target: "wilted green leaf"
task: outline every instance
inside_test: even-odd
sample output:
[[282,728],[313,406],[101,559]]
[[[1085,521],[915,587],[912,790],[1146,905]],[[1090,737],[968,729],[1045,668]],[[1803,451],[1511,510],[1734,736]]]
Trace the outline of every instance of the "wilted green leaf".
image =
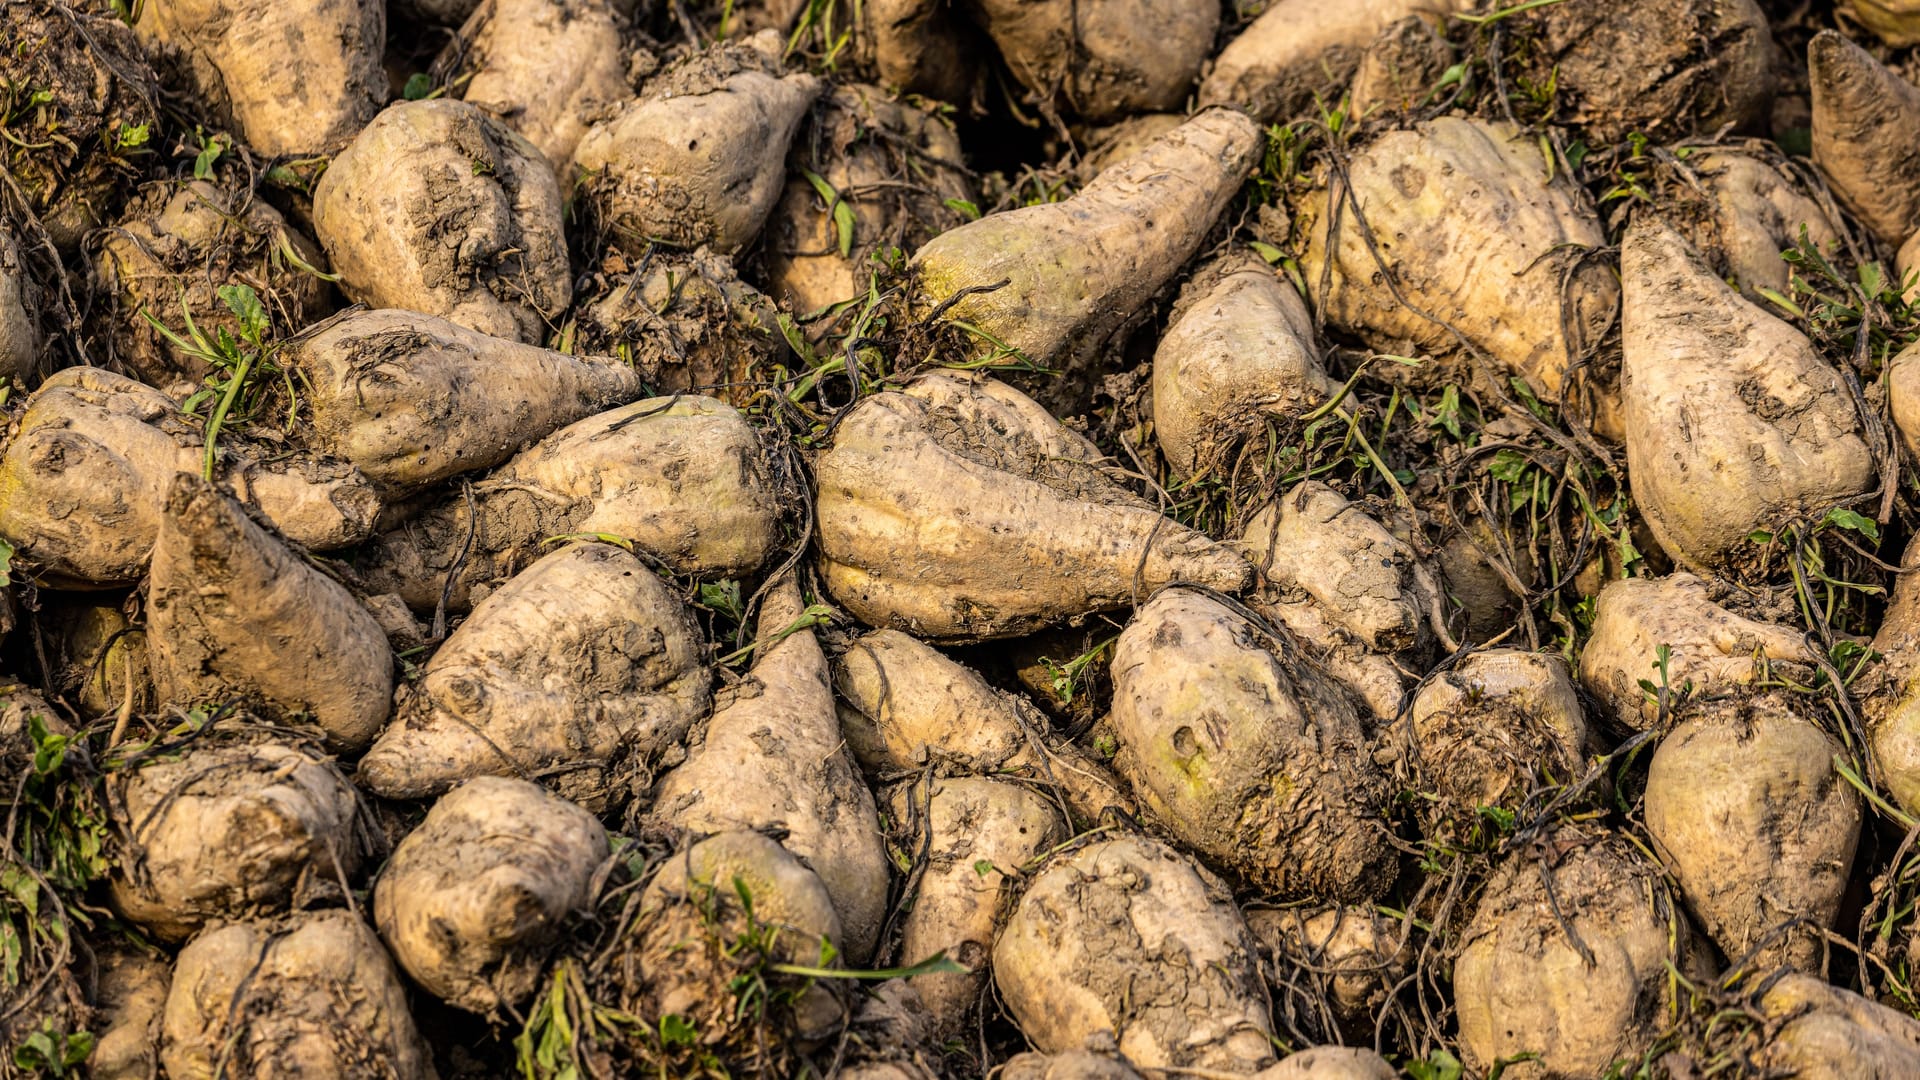
[[1878,523],[1854,511],[1843,508],[1835,508],[1828,513],[1823,523],[1858,532],[1877,544],[1880,537]]
[[1496,453],[1488,466],[1488,471],[1495,478],[1510,485],[1521,482],[1529,465],[1529,459],[1517,451],[1509,449],[1502,449]]
[[213,176],[213,167],[224,151],[224,145],[216,138],[211,138],[206,140],[195,161],[194,168],[194,177],[199,180],[210,180]]

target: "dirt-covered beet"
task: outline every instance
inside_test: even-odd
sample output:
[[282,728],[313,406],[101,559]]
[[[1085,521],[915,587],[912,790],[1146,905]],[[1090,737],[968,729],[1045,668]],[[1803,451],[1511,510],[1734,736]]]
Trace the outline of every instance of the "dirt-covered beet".
[[626,102],[634,94],[628,78],[634,51],[627,45],[628,30],[625,5],[597,0],[488,0],[474,14],[480,25],[462,30],[473,35],[468,61],[473,69],[464,86],[463,99],[502,117],[550,161],[564,188],[570,179],[566,172],[578,143],[590,124]]
[[[173,477],[179,472],[201,472],[206,457],[204,423],[159,391],[102,369],[73,366],[46,380],[13,422],[0,463],[0,533],[20,555],[54,580],[102,585],[136,581],[146,572]],[[331,550],[357,543],[370,534],[384,501],[368,479],[352,466],[325,456],[258,447],[230,435],[217,460],[214,474],[245,504],[287,537],[315,550]]]
[[[1137,319],[1141,308],[1197,250],[1260,151],[1260,131],[1241,114],[1227,109],[1206,110],[1112,167],[1070,199],[993,215],[941,234],[914,255],[910,307],[917,314],[967,324],[960,339],[962,349],[976,360],[1012,350],[1028,363],[1076,368],[1098,356],[1115,334]],[[1046,397],[1075,391],[1071,378],[1062,390],[1049,389]]]
[[768,277],[771,295],[800,317],[864,296],[878,267],[873,260],[890,251],[909,256],[934,236],[967,221],[959,208],[979,199],[951,121],[894,100],[877,87],[853,85],[823,96],[789,156],[791,175],[768,223]]
[[[830,893],[817,875],[779,843],[755,831],[722,831],[667,857],[645,888],[604,904],[603,916],[613,929],[602,961],[593,972],[595,996],[632,1015],[679,1016],[698,1039],[667,1039],[659,1029],[644,1025],[603,1028],[596,1039],[612,1060],[651,1070],[678,1070],[708,1058],[737,1062],[762,1075],[786,1075],[796,1048],[817,1046],[847,1018],[840,985],[831,980],[810,980],[769,970],[775,964],[831,968],[844,935]],[[767,998],[753,1011],[736,1010],[731,984],[742,976],[763,985]]]
[[1522,811],[1531,796],[1546,789],[1570,785],[1584,777],[1591,740],[1587,720],[1574,679],[1562,657],[1497,648],[1471,654],[1446,671],[1439,672],[1416,693],[1410,706],[1410,753],[1437,799],[1431,810],[1438,832],[1443,823],[1464,834],[1490,809]]
[[755,238],[784,188],[783,154],[822,86],[810,73],[784,71],[778,41],[763,34],[742,44],[723,43],[666,69],[647,82],[640,97],[583,134],[571,162],[579,196],[592,203],[617,246],[637,255],[656,239],[687,248],[705,244],[729,255]]
[[180,942],[206,922],[275,914],[341,899],[378,841],[369,834],[360,798],[340,768],[312,745],[261,741],[244,727],[230,727],[208,739],[211,745],[152,760],[117,774],[110,789],[113,812],[126,831],[127,846],[112,888],[116,907],[129,920],[164,942]]
[[1532,1053],[1538,1057],[1511,1066],[1508,1072],[1537,1077],[1596,1075],[1617,1059],[1640,1054],[1656,1037],[1670,998],[1669,970],[1683,965],[1690,930],[1653,864],[1627,838],[1598,831],[1567,828],[1544,853],[1515,853],[1493,876],[1465,934],[1453,969],[1463,1061],[1482,1071],[1501,1059]]
[[395,594],[419,611],[466,610],[483,594],[548,553],[552,536],[607,535],[682,573],[743,576],[762,567],[777,546],[781,493],[774,483],[759,436],[740,413],[715,399],[690,395],[644,400],[579,420],[520,452],[489,476],[447,492],[399,526],[373,539],[356,564],[368,592]]
[[1579,363],[1613,321],[1620,294],[1614,271],[1589,255],[1604,243],[1604,232],[1587,196],[1541,152],[1538,141],[1509,124],[1444,117],[1413,127],[1386,131],[1367,143],[1339,173],[1329,172],[1297,204],[1309,238],[1301,265],[1311,301],[1327,321],[1388,352],[1483,355],[1499,366],[1482,378],[1520,377],[1542,400],[1560,402],[1573,392]]
[[10,228],[29,244],[46,242],[71,251],[88,230],[113,220],[140,172],[132,158],[158,137],[160,87],[132,31],[116,18],[64,2],[10,0],[0,7],[0,81],[7,89],[5,163],[11,178],[7,216]]
[[1177,0],[1123,0],[1084,7],[1072,0],[968,0],[969,11],[995,43],[1016,78],[1038,99],[1058,99],[1066,108],[1093,121],[1111,120],[1129,113],[1175,109],[1184,101],[1213,40],[1220,16],[1214,4],[1188,4]]
[[308,326],[332,312],[325,260],[315,243],[261,196],[232,184],[197,180],[182,184],[160,184],[146,190],[102,240],[94,263],[100,288],[112,299],[100,313],[111,356],[151,385],[163,387],[178,379],[198,380],[210,373],[208,359],[175,343],[152,320],[181,335],[188,320],[211,340],[223,331],[238,338],[243,326],[220,292],[242,285],[252,290],[275,327],[294,328]]
[[1777,695],[1763,694],[1740,700],[1704,702],[1683,712],[1681,722],[1664,738],[1650,765],[1645,805],[1648,830],[1663,861],[1671,868],[1693,913],[1729,958],[1766,971],[1783,964],[1803,972],[1819,969],[1825,944],[1822,933],[1835,919],[1851,871],[1860,828],[1860,798],[1832,766],[1843,752],[1838,742]]
[[547,955],[567,918],[588,904],[592,879],[609,853],[604,829],[590,814],[524,780],[478,776],[439,799],[424,821],[398,845],[373,888],[373,919],[400,966],[418,983],[445,1001],[484,1015],[516,1007],[535,991]]
[[1743,132],[1762,126],[1774,84],[1770,77],[1776,51],[1765,15],[1755,0],[1650,0],[1631,4],[1556,4],[1516,15],[1509,31],[1513,64],[1504,76],[1524,84],[1552,88],[1552,119],[1601,143],[1619,142],[1633,132],[1664,141],[1688,135],[1709,135],[1727,127]]
[[407,1080],[427,1080],[435,1075],[431,1055],[409,1011],[404,984],[374,930],[351,910],[332,909],[268,922],[232,922],[200,936],[181,951],[165,1007],[161,1059],[169,1077],[209,1080],[218,1075],[315,1077],[375,1075]]
[[538,344],[572,298],[563,235],[561,194],[551,166],[533,145],[487,113],[462,102],[437,99],[396,103],[380,113],[333,159],[314,192],[314,224],[317,237],[340,274],[340,286],[350,299],[375,307],[398,307],[432,314],[495,337]]
[[[789,578],[778,581],[760,612],[751,677],[715,705],[698,747],[656,786],[651,814],[661,822],[699,833],[755,828],[779,830],[789,851],[805,859],[829,893],[845,936],[839,941],[849,959],[862,963],[871,956],[882,928],[891,873],[879,835],[876,803],[844,748],[833,703],[828,665],[807,619],[797,584]],[[789,760],[808,762],[805,769],[791,769]]]
[[378,622],[342,585],[305,561],[248,518],[243,507],[212,484],[190,474],[177,474],[169,493],[150,568],[147,634],[156,690],[161,699],[180,704],[247,699],[269,718],[311,720],[335,746],[357,751],[369,744],[388,716],[394,685],[392,650]]
[[487,775],[545,779],[565,796],[598,809],[623,804],[710,705],[709,676],[687,606],[631,553],[613,545],[588,541],[556,549],[481,602],[396,697],[392,719],[359,763],[358,777],[373,791],[391,798],[418,798],[446,791],[466,779]]
[[[868,622],[947,642],[1007,637],[1140,598],[1163,584],[1182,580],[1238,592],[1251,575],[1245,561],[1223,546],[1162,517],[1149,503],[1107,478],[1094,445],[1056,422],[1038,403],[996,380],[943,373],[923,377],[903,391],[872,396],[848,412],[814,469],[823,576],[833,596]],[[1039,524],[1017,545],[997,538],[1033,520]]]
[[1206,876],[1175,850],[1149,838],[1102,840],[1058,857],[1036,875],[994,947],[994,973],[1000,993],[1032,1044],[1048,1052],[1074,1050],[1095,1032],[1112,1031],[1126,1056],[1146,1068],[1185,1066],[1244,1072],[1272,1062],[1266,994],[1252,937],[1217,879]]
[[610,251],[597,272],[586,276],[571,319],[561,333],[577,353],[610,355],[630,364],[643,382],[662,393],[691,391],[743,406],[789,351],[780,324],[782,310],[769,297],[740,278],[731,260],[704,246],[687,252],[658,248],[634,260]]
[[1376,823],[1386,796],[1385,783],[1364,764],[1365,729],[1338,684],[1291,652],[1291,642],[1202,593],[1171,588],[1144,605],[1115,645],[1114,728],[1120,743],[1117,765],[1138,796],[1174,834],[1212,859],[1285,899],[1325,896],[1357,901],[1384,887],[1390,866],[1389,844]]
[[494,337],[451,320],[427,319],[399,310],[349,311],[314,327],[282,353],[307,381],[306,403],[315,442],[391,490],[408,495],[457,474],[503,463],[515,449],[566,425],[642,396],[641,383],[630,365],[605,357],[578,357]]

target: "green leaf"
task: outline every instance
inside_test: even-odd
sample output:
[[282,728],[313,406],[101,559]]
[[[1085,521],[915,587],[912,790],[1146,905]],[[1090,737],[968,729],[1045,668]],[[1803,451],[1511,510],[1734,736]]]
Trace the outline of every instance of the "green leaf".
[[1763,286],[1758,286],[1757,290],[1763,297],[1776,306],[1797,317],[1806,318],[1806,312],[1797,304],[1773,289]]
[[150,126],[146,124],[125,125],[118,130],[117,141],[118,147],[124,149],[137,148],[145,145],[150,137]]
[[678,1014],[667,1014],[660,1019],[660,1036],[663,1044],[669,1047],[693,1045],[699,1036],[695,1026],[684,1017]]
[[1436,1049],[1424,1060],[1409,1061],[1405,1067],[1407,1074],[1415,1080],[1460,1080],[1464,1073],[1463,1065],[1450,1053],[1444,1049]]
[[1869,297],[1879,297],[1885,289],[1885,274],[1879,263],[1870,261],[1862,264],[1858,268],[1858,276],[1863,289]]
[[1455,385],[1449,385],[1443,389],[1441,400],[1435,411],[1435,418],[1429,422],[1429,426],[1441,426],[1455,441],[1463,441],[1463,432],[1459,422],[1461,410],[1459,388]]
[[797,323],[790,314],[780,310],[776,315],[776,323],[788,347],[810,368],[818,368],[822,362],[810,344],[805,338]]
[[23,870],[12,865],[0,869],[0,890],[12,898],[30,918],[37,916],[40,896],[40,889],[37,881]]
[[1828,513],[1822,524],[1833,525],[1858,532],[1877,544],[1880,538],[1878,523],[1856,512],[1843,508],[1835,508]]
[[216,138],[206,139],[200,152],[196,157],[194,168],[194,177],[199,180],[210,180],[213,176],[213,167],[224,151],[222,143]]
[[854,211],[846,201],[842,200],[834,205],[833,218],[838,236],[839,252],[842,258],[850,257],[854,234],[855,224]]
[[408,77],[403,88],[403,99],[410,101],[423,100],[434,90],[432,77],[425,73],[417,72]]
[[11,583],[11,561],[15,551],[12,545],[4,539],[0,539],[0,588],[8,587]]
[[1589,154],[1589,147],[1582,141],[1576,140],[1565,149],[1564,156],[1569,168],[1578,170]]
[[66,750],[70,739],[66,736],[51,733],[43,717],[36,712],[28,717],[29,734],[35,745],[32,769],[35,774],[41,776],[50,775],[64,764]]
[[1284,257],[1284,253],[1277,247],[1257,240],[1248,242],[1251,249],[1270,265],[1278,265]]
[[91,1055],[95,1045],[95,1038],[91,1033],[83,1031],[69,1036],[66,1040],[64,1063],[69,1067],[81,1064]]
[[630,552],[634,550],[634,543],[631,539],[615,534],[603,532],[583,532],[562,534],[547,537],[541,541],[543,547],[561,543],[580,541],[605,543],[620,547]]
[[910,978],[922,975],[944,973],[970,973],[972,969],[948,957],[944,950],[912,966],[877,970],[857,970],[810,967],[782,963],[769,965],[768,970],[778,973],[810,977],[882,981],[895,978]]
[[973,865],[974,870],[978,876],[982,877],[986,876],[994,871],[994,865],[991,860],[982,859],[976,861]]
[[804,176],[824,202],[830,207],[837,234],[839,251],[843,258],[849,257],[852,245],[855,222],[852,208],[824,178],[809,170],[802,170]]
[[1512,829],[1517,817],[1514,811],[1496,806],[1483,805],[1476,808],[1477,814],[1493,825],[1501,832],[1506,832]]
[[970,222],[979,220],[982,216],[981,212],[976,204],[968,200],[956,198],[945,199],[944,205],[964,217]]
[[1524,474],[1530,463],[1526,457],[1518,452],[1510,449],[1502,449],[1496,453],[1488,466],[1488,471],[1494,478],[1509,484],[1518,484],[1523,478]]
[[717,582],[699,584],[698,603],[737,622],[744,617],[740,583],[730,578]]

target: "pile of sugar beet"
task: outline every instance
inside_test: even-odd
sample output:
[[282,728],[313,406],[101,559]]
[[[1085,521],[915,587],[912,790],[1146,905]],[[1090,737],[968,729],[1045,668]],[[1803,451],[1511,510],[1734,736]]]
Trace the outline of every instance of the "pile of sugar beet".
[[0,1077],[227,1078],[1000,1077],[1015,1080],[1919,1076],[1920,1055],[1920,5],[1909,0],[20,0],[0,4]]

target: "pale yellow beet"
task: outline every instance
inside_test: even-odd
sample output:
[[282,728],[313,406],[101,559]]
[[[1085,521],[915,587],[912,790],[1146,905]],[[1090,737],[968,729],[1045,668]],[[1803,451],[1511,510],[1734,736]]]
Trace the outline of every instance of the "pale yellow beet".
[[313,227],[348,298],[375,308],[399,308],[440,317],[488,335],[537,344],[571,300],[571,280],[563,233],[561,193],[552,169],[538,149],[495,117],[468,103],[442,98],[395,103],[375,117],[346,148],[335,155],[313,192]]
[[[1659,716],[1657,699],[1662,677],[1657,665],[1659,647],[1669,649],[1665,678],[1670,703],[1677,703],[1684,695],[1709,696],[1756,681],[1772,663],[1780,674],[1801,683],[1813,679],[1812,654],[1798,630],[1741,616],[1715,603],[1708,581],[1683,573],[1656,580],[1635,578],[1612,581],[1597,596],[1592,632],[1580,655],[1580,680],[1621,725],[1633,730],[1647,730]],[[1643,679],[1653,686],[1652,692],[1640,685]]]
[[161,1059],[170,1080],[213,1080],[217,1076],[271,1075],[311,1080],[377,1075],[397,1080],[430,1080],[436,1075],[431,1054],[409,1012],[405,988],[378,936],[355,912],[337,908],[272,922],[234,922],[200,936],[180,952],[165,1010]]
[[1511,649],[1494,649],[1470,654],[1449,669],[1434,675],[1415,695],[1410,709],[1410,747],[1420,775],[1441,800],[1427,811],[1431,820],[1450,826],[1461,836],[1478,823],[1483,806],[1519,811],[1529,796],[1546,787],[1570,785],[1585,776],[1589,743],[1588,726],[1572,674],[1560,655]]
[[1750,534],[1778,529],[1796,519],[1822,518],[1831,508],[1868,492],[1876,477],[1860,419],[1840,375],[1798,330],[1742,297],[1703,265],[1699,257],[1669,226],[1645,216],[1636,219],[1623,242],[1624,319],[1621,387],[1631,491],[1659,543],[1676,561],[1690,569],[1739,572],[1756,557]]
[[1297,290],[1262,259],[1248,251],[1234,250],[1203,266],[1185,287],[1153,356],[1153,431],[1170,463],[1183,474],[1229,462],[1240,440],[1259,430],[1265,416],[1297,417],[1334,391],[1315,346],[1312,318]]
[[588,130],[578,141],[571,164],[581,193],[599,209],[617,244],[637,254],[657,240],[684,247],[707,245],[729,255],[755,239],[785,185],[785,151],[822,84],[805,71],[784,72],[779,37],[765,33],[743,44],[721,43],[666,70],[649,81],[640,97]]
[[965,1030],[967,1017],[986,981],[994,940],[1021,887],[1029,863],[1067,838],[1058,809],[1041,790],[1010,780],[966,776],[898,786],[889,799],[891,820],[908,823],[917,859],[923,851],[926,861],[911,908],[901,920],[901,959],[914,964],[941,952],[969,968],[971,972],[924,975],[911,981],[939,1034],[952,1035]]
[[1327,172],[1297,204],[1308,242],[1299,262],[1308,288],[1330,324],[1358,335],[1385,352],[1444,354],[1477,349],[1501,367],[1489,377],[1520,376],[1543,401],[1558,402],[1569,392],[1570,366],[1594,345],[1612,321],[1620,296],[1612,269],[1586,254],[1606,245],[1605,233],[1586,196],[1561,167],[1550,167],[1537,139],[1507,124],[1451,116],[1383,132],[1359,147],[1341,177]]
[[1176,587],[1159,593],[1136,613],[1114,647],[1112,723],[1120,744],[1115,764],[1145,806],[1183,843],[1280,899],[1367,899],[1390,884],[1394,860],[1383,821],[1388,796],[1386,783],[1372,766],[1367,737],[1354,707],[1337,683],[1298,657],[1290,640],[1272,635],[1211,596]]
[[1133,319],[1194,253],[1259,158],[1263,140],[1259,128],[1237,111],[1206,110],[1114,165],[1068,200],[996,213],[937,236],[914,256],[908,303],[914,316],[928,316],[938,309],[949,322],[964,322],[980,332],[964,332],[969,356],[982,359],[1004,345],[1040,365],[1070,367],[1092,361],[1114,333]]
[[179,943],[208,922],[274,914],[340,899],[341,882],[350,882],[372,847],[360,816],[359,795],[337,767],[310,747],[268,742],[243,728],[227,726],[202,737],[207,742],[176,755],[158,756],[114,775],[111,790],[116,818],[129,843],[110,884],[115,906],[124,917],[165,943]]
[[1912,0],[1843,0],[1841,7],[1848,12],[1860,23],[1890,45],[1905,46],[1920,44],[1920,4]]
[[1258,121],[1267,122],[1288,118],[1320,100],[1333,105],[1340,89],[1357,69],[1364,51],[1381,31],[1406,16],[1423,13],[1444,14],[1471,6],[1463,0],[1355,0],[1349,3],[1327,3],[1322,0],[1281,0],[1267,7],[1253,23],[1221,51],[1198,91],[1201,105],[1231,104],[1247,109]]
[[378,622],[341,584],[319,571],[249,519],[239,504],[199,477],[183,473],[174,477],[148,577],[147,634],[157,696],[171,705],[249,698],[271,719],[306,719],[325,731],[331,745],[354,752],[367,746],[388,718],[394,682],[392,650]]
[[372,919],[401,967],[422,987],[449,1003],[486,1016],[519,1006],[538,986],[548,954],[568,918],[588,905],[593,876],[609,853],[605,829],[588,812],[524,780],[478,776],[438,799],[423,821],[398,844],[373,887]]
[[1831,984],[1816,975],[1789,974],[1768,988],[1759,998],[1760,1014],[1780,1025],[1762,1057],[1766,1067],[1779,1069],[1803,1080],[1895,1080],[1920,1074],[1920,1020]]
[[1405,687],[1422,673],[1440,628],[1441,593],[1436,579],[1410,547],[1358,506],[1318,481],[1304,481],[1245,519],[1239,544],[1267,583],[1249,598],[1251,606],[1292,633],[1382,723],[1397,717]]
[[854,964],[868,960],[878,940],[886,910],[890,869],[880,834],[875,802],[844,747],[835,711],[827,662],[811,628],[792,629],[804,610],[798,586],[790,576],[780,580],[764,599],[757,628],[755,660],[748,683],[718,702],[701,741],[683,763],[658,782],[651,814],[655,821],[702,833],[739,829],[782,829],[786,848],[805,860],[829,891],[844,931],[844,952]]
[[[499,116],[541,152],[559,175],[564,173],[589,125],[634,97],[627,75],[631,50],[624,44],[622,5],[612,0],[488,0],[474,16],[479,21],[471,46],[474,69],[462,92],[463,99]],[[560,175],[563,190],[570,178]]]
[[675,751],[711,702],[706,650],[684,601],[637,556],[611,544],[584,542],[558,548],[481,601],[396,697],[393,719],[359,763],[358,780],[371,791],[389,798],[420,798],[441,793],[476,775],[515,776],[543,781],[561,794],[594,810],[625,803],[647,781],[662,756]]
[[98,1037],[86,1065],[93,1080],[149,1080],[157,1075],[161,1021],[171,979],[171,967],[164,956],[132,947],[114,947],[98,953],[98,992],[93,1030]]
[[1058,98],[1072,111],[1095,122],[1115,119],[1135,112],[1175,110],[1182,105],[1212,47],[1221,16],[1217,5],[1176,0],[1111,0],[1101,3],[1080,3],[1075,0],[970,0],[969,13],[990,36],[1015,77],[1038,99]]
[[855,759],[873,776],[897,775],[932,767],[938,776],[1003,775],[1054,788],[1080,820],[1094,822],[1109,805],[1133,813],[1134,802],[1107,767],[1071,742],[1046,737],[1047,719],[1025,698],[995,688],[974,671],[902,632],[885,629],[871,632],[851,644],[835,664],[835,686],[841,700],[841,730]]
[[575,422],[525,450],[487,477],[440,497],[399,528],[376,537],[361,553],[355,567],[370,591],[396,593],[417,611],[432,612],[444,601],[450,611],[466,610],[480,591],[544,555],[553,536],[601,534],[617,537],[678,572],[707,576],[741,576],[760,568],[780,544],[781,494],[772,481],[760,438],[741,413],[712,398],[687,395],[643,400]]
[[1251,572],[1239,555],[1170,520],[1107,476],[1092,445],[1057,422],[1034,401],[985,376],[925,375],[905,391],[866,396],[838,421],[830,444],[814,462],[818,547],[824,581],[834,599],[871,625],[901,629],[933,641],[960,641],[1012,636],[1147,598],[1159,585],[1182,580],[1235,593],[1246,586]]
[[1114,1032],[1120,1052],[1140,1069],[1191,1067],[1230,1072],[1251,1072],[1272,1063],[1268,997],[1259,972],[1256,947],[1226,889],[1170,847],[1143,836],[1100,840],[1059,856],[1037,872],[994,948],[994,976],[1003,1002],[1033,1045],[1048,1054],[1077,1050],[1098,1031]]
[[282,362],[302,373],[308,386],[301,399],[312,420],[315,443],[394,491],[412,494],[459,473],[500,464],[525,445],[571,423],[638,398],[644,389],[634,368],[610,357],[577,357],[485,334],[449,320],[402,310],[348,311],[307,331],[281,352]]
[[1464,936],[1453,970],[1461,1057],[1469,1069],[1482,1074],[1497,1061],[1533,1052],[1537,1058],[1510,1064],[1502,1075],[1523,1080],[1598,1077],[1617,1059],[1641,1054],[1668,1023],[1669,963],[1677,967],[1689,946],[1689,929],[1663,888],[1657,868],[1623,837],[1588,827],[1560,826],[1552,839],[1553,864],[1541,865],[1543,848],[1525,848],[1508,857],[1489,882]]
[[379,0],[303,0],[299,3],[277,3],[272,0],[167,0],[136,7],[135,31],[149,48],[176,60],[193,89],[230,120],[251,147],[263,156],[304,156],[335,151],[358,133],[388,98],[388,82],[381,63],[386,41],[386,8]]
[[1861,797],[1834,768],[1843,747],[1813,722],[1795,713],[1790,696],[1774,691],[1748,698],[1706,702],[1683,712],[1681,721],[1664,739],[1651,760],[1644,805],[1645,820],[1658,854],[1674,873],[1689,908],[1729,958],[1763,974],[1783,965],[1800,971],[1820,973],[1826,944],[1821,932],[1832,928],[1851,874],[1861,822]]
[[[48,378],[32,396],[10,430],[0,462],[0,536],[15,546],[20,560],[58,582],[100,585],[134,582],[146,573],[170,485],[178,472],[201,472],[205,457],[203,423],[161,392],[103,369],[72,366]],[[314,550],[332,550],[358,543],[370,533],[384,501],[369,479],[348,464],[311,454],[249,445],[230,431],[221,436],[215,476],[237,498],[291,540]]]
[[1828,29],[1818,34],[1808,46],[1808,65],[1812,99],[1812,153],[1839,201],[1849,209],[1889,248],[1904,243],[1920,224],[1920,148],[1909,135],[1920,123],[1920,90],[1839,33]]

